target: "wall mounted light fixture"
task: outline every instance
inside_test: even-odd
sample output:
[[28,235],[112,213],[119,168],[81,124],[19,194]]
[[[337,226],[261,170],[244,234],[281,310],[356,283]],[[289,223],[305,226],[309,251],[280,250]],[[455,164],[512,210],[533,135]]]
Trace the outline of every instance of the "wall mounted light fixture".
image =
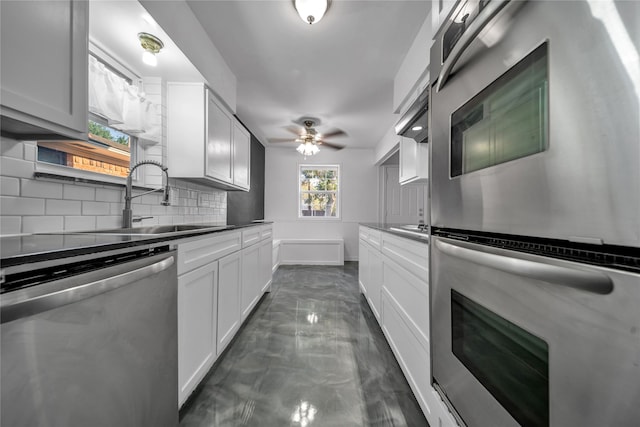
[[148,65],[153,66],[157,66],[157,59],[155,55],[160,52],[160,51],[164,46],[163,42],[157,37],[151,34],[142,32],[137,34],[142,47],[144,50],[142,57],[143,62]]
[[301,19],[305,22],[309,24],[314,24],[318,22],[322,19],[325,14],[331,0],[293,0],[294,6]]

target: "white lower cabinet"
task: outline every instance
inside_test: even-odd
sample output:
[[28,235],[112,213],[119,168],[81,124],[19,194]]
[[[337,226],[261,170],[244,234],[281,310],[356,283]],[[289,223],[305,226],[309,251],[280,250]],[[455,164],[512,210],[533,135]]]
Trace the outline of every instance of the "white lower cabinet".
[[360,225],[359,238],[359,262],[360,286],[372,311],[377,316],[385,336],[430,425],[435,426],[454,426],[444,404],[431,384],[430,360],[429,275],[428,277],[429,247],[427,242],[417,241]]
[[217,344],[217,355],[220,355],[232,339],[235,333],[239,329],[241,322],[241,285],[242,273],[241,252],[236,252],[219,260],[218,301]]
[[260,294],[270,291],[270,287],[272,282],[273,251],[273,241],[271,238],[271,234],[269,233],[266,239],[261,242],[260,247],[260,275],[259,279],[260,287]]
[[369,281],[369,292],[367,295],[367,300],[374,314],[380,322],[381,314],[381,294],[382,290],[383,268],[382,255],[375,249],[368,247],[368,272],[367,276]]
[[197,237],[178,244],[178,351],[179,405],[182,406],[213,365],[216,359],[229,344],[250,312],[271,284],[272,270],[272,249],[271,224],[246,228],[241,231],[230,231]]
[[179,362],[178,372],[179,386],[179,405],[183,404],[187,398],[206,374],[213,364],[216,358],[216,343],[218,264],[217,260],[213,262],[182,275],[178,279],[178,314]]
[[243,321],[247,317],[261,296],[260,265],[260,245],[254,245],[242,250],[242,299],[242,311],[241,316]]
[[417,400],[429,422],[432,411],[428,400],[431,396],[430,354],[429,343],[424,341],[420,335],[416,335],[415,330],[407,321],[407,317],[403,309],[387,290],[383,288],[382,295],[382,303],[383,319],[382,328],[389,343],[412,389]]
[[364,295],[376,318],[380,321],[380,314],[381,302],[380,302],[382,286],[382,260],[381,255],[378,250],[372,247],[364,240],[360,238],[359,245],[359,282],[361,291]]

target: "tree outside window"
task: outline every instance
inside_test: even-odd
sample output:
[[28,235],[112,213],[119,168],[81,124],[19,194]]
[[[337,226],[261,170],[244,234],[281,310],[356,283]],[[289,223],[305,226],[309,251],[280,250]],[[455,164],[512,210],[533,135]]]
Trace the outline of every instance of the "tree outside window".
[[298,216],[301,218],[339,218],[339,165],[299,165],[299,209]]

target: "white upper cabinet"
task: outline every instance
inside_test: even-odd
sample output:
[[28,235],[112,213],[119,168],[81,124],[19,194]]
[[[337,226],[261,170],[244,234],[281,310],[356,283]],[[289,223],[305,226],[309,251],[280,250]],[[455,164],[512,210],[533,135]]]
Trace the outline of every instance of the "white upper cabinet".
[[424,143],[417,143],[412,138],[400,137],[400,156],[399,181],[401,185],[410,183],[427,181],[429,176],[429,157],[428,144]]
[[1,25],[1,107],[3,131],[17,135],[55,135],[86,140],[87,128],[88,32],[88,13],[89,3],[85,1],[58,1],[52,2],[14,1],[1,1],[0,5]]
[[216,98],[211,91],[202,83],[169,82],[167,86],[167,147],[169,172],[172,177],[193,180],[227,190],[243,190],[248,191],[250,178],[250,134]]
[[251,149],[250,134],[236,119],[233,128],[233,183],[240,188],[250,190],[250,154]]
[[226,183],[233,183],[233,177],[232,127],[233,117],[215,102],[210,90],[206,89],[207,121],[205,122],[206,134],[206,149],[205,158],[206,168],[205,175],[211,178],[220,180]]

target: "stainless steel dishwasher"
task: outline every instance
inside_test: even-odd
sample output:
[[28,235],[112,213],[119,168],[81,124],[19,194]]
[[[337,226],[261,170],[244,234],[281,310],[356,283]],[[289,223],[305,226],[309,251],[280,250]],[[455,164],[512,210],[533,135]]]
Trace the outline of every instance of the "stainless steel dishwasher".
[[23,267],[16,272],[6,269],[0,305],[1,329],[1,426],[20,426],[111,427],[178,426],[177,375],[177,293],[176,254],[167,247],[150,249],[136,249],[99,256],[68,259],[69,263],[49,262],[40,268]]

